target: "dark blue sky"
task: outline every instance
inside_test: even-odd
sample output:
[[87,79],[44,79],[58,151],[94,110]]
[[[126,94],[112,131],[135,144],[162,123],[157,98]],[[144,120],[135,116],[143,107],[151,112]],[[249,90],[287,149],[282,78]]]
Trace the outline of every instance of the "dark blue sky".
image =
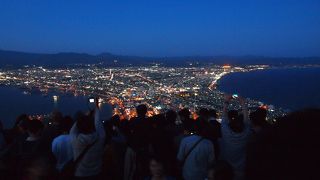
[[320,0],[314,0],[184,0],[116,0],[112,1],[104,0],[0,0],[0,49],[47,53],[52,53],[64,51],[83,52],[94,54],[105,52],[126,55],[155,56],[210,55],[253,55],[276,56],[320,56]]

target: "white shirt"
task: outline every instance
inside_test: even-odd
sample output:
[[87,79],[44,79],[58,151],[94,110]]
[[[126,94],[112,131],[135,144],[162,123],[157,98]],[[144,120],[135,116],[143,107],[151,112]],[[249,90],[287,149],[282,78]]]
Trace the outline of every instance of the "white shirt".
[[[184,179],[189,180],[195,180],[199,179],[203,180],[207,177],[207,173],[210,165],[214,160],[214,150],[213,145],[210,140],[204,139],[192,150],[192,151],[189,155],[185,161],[183,168],[183,175]],[[201,137],[197,135],[194,135],[186,137],[180,143],[179,151],[177,156],[178,160],[182,161],[190,150],[194,145],[197,141],[201,139]]]
[[236,133],[232,131],[228,123],[228,119],[225,115],[222,119],[221,126],[221,130],[222,138],[220,142],[221,144],[221,151],[222,159],[226,161],[237,171],[243,171],[245,167],[246,155],[246,145],[248,141],[250,134],[250,127],[248,123],[247,124],[245,119],[244,122],[244,128],[242,132],[240,133]]
[[95,127],[96,131],[94,133],[88,134],[83,134],[79,133],[76,124],[76,122],[73,126],[70,131],[72,146],[73,148],[74,160],[78,157],[89,144],[95,143],[87,152],[79,163],[74,176],[79,177],[94,176],[99,174],[101,172],[102,164],[102,160],[105,142],[106,135],[105,132],[103,125],[100,119],[99,111],[100,110],[96,109],[95,114]]
[[70,135],[60,135],[53,140],[52,145],[52,151],[57,161],[56,168],[59,171],[61,171],[64,165],[73,158],[73,152]]

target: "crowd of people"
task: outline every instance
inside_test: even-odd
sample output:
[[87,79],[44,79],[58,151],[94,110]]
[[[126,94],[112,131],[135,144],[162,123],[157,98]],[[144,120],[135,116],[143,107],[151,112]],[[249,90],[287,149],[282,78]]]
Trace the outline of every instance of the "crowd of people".
[[[18,117],[13,128],[4,131],[0,123],[0,179],[21,179],[25,180],[42,179],[95,179],[138,180],[142,179],[159,180],[183,179],[190,180],[213,180],[300,179],[316,179],[319,161],[320,144],[317,136],[319,131],[320,109],[307,109],[291,113],[278,119],[276,123],[270,124],[267,120],[267,110],[260,108],[249,112],[244,98],[231,99],[233,97],[226,94],[222,116],[218,117],[216,110],[203,108],[197,112],[198,118],[192,119],[189,109],[183,109],[178,112],[172,110],[150,117],[146,117],[147,107],[142,104],[136,107],[137,116],[128,120],[123,120],[117,115],[111,116],[106,119],[101,119],[98,105],[94,110],[87,113],[79,112],[74,117],[64,116],[59,112],[53,112],[50,119],[50,123],[45,123],[41,120],[31,119],[25,114]],[[235,100],[239,101],[241,105],[241,110],[229,109],[229,103]]]

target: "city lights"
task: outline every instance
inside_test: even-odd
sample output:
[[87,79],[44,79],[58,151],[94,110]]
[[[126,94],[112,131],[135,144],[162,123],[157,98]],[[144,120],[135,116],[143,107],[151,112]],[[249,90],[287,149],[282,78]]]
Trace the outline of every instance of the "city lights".
[[[200,107],[211,108],[221,111],[223,102],[223,92],[217,90],[219,79],[228,74],[234,72],[246,72],[255,70],[268,68],[268,66],[262,65],[252,65],[243,67],[227,65],[222,66],[214,65],[203,67],[186,67],[174,68],[157,66],[132,67],[120,68],[122,67],[107,68],[92,66],[88,66],[85,68],[71,69],[67,68],[63,69],[52,69],[40,67],[27,67],[15,70],[0,70],[0,84],[10,86],[15,86],[21,88],[27,94],[31,94],[35,88],[44,94],[48,94],[49,92],[73,94],[75,96],[83,95],[89,97],[97,97],[99,106],[106,102],[112,104],[114,108],[114,114],[118,114],[124,118],[134,117],[136,114],[134,109],[137,104],[145,103],[148,107],[148,116],[161,113],[169,109],[180,110],[182,106],[191,109],[194,117],[196,117],[195,110]],[[271,116],[275,117],[282,113],[281,109],[272,107],[270,108]],[[260,102],[248,99],[248,103],[249,107],[258,107],[262,105]],[[57,103],[59,96],[55,95],[52,100]],[[235,102],[230,104],[236,108],[241,107]]]

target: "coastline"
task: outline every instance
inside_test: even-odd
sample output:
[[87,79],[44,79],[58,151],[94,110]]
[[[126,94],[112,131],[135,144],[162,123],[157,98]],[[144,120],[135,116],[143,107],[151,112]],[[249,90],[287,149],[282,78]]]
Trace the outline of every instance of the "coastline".
[[[255,70],[247,72],[236,72],[230,73],[220,78],[218,82],[218,90],[222,92],[230,93],[230,91],[240,89],[240,91],[247,98],[263,102],[276,106],[278,108],[282,108],[289,112],[294,110],[306,108],[310,106],[320,107],[320,105],[313,102],[317,101],[312,98],[307,98],[304,100],[313,100],[311,104],[305,103],[303,105],[294,107],[294,106],[289,107],[281,106],[282,103],[278,103],[278,101],[271,101],[268,94],[267,99],[262,95],[271,93],[277,94],[277,91],[265,91],[266,88],[272,90],[277,88],[269,88],[273,86],[278,86],[278,91],[282,91],[287,88],[287,91],[292,92],[305,88],[305,90],[310,89],[320,89],[319,85],[314,83],[313,86],[304,86],[304,83],[307,83],[306,79],[302,80],[298,79],[305,73],[308,74],[308,72],[303,72],[304,71],[316,71],[316,75],[320,77],[320,66],[314,67],[300,67],[302,66],[294,67],[271,67],[267,69],[259,70]],[[245,90],[252,92],[251,89],[254,88],[258,93],[259,91],[266,92],[259,96],[254,93],[252,94],[246,92]],[[269,80],[273,80],[274,85],[266,86],[268,85],[262,85],[267,82],[269,83],[273,83]],[[278,81],[286,82],[290,82],[292,84],[288,84],[288,87],[284,84],[279,83]],[[235,85],[231,85],[227,81],[231,81],[241,88],[236,88]],[[247,81],[255,81],[249,84],[243,81],[245,77]],[[293,97],[294,98],[301,98],[302,94]],[[282,96],[285,96],[290,93],[282,93]],[[262,79],[261,81],[257,80],[259,75]],[[277,73],[283,76],[286,77],[277,76]],[[268,72],[276,73],[276,75],[274,75]],[[278,95],[273,98],[277,100]],[[314,97],[320,100],[319,96]],[[240,87],[244,85],[246,87]],[[299,102],[293,102],[295,104]],[[311,75],[307,76],[313,77]],[[303,94],[305,96],[308,94]],[[301,75],[300,71],[302,71]]]

